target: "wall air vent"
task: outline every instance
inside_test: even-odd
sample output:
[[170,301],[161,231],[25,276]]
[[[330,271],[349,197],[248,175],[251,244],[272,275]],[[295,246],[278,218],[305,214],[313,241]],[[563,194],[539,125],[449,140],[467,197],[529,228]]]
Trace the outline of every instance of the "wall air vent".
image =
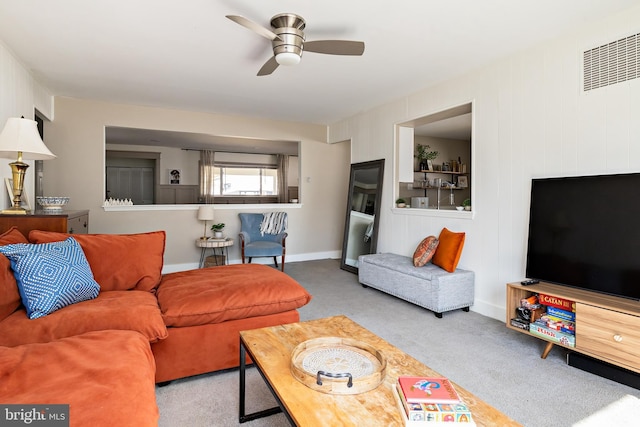
[[638,33],[583,52],[583,91],[587,91],[611,85],[640,77],[640,33]]

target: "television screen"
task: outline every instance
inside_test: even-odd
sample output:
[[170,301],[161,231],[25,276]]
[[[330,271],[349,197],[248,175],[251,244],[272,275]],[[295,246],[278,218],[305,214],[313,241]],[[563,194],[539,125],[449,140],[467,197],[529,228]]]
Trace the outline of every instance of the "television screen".
[[640,189],[640,173],[537,179],[532,179],[529,231],[526,270],[527,277],[543,281],[640,300],[640,197],[636,194]]

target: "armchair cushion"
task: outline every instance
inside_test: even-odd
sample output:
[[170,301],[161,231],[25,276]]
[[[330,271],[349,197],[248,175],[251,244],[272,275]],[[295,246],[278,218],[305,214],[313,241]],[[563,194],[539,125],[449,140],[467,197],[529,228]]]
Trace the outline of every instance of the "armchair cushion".
[[245,243],[244,253],[246,257],[270,257],[283,255],[282,254],[283,249],[282,244],[276,242],[262,241],[255,241],[248,244]]

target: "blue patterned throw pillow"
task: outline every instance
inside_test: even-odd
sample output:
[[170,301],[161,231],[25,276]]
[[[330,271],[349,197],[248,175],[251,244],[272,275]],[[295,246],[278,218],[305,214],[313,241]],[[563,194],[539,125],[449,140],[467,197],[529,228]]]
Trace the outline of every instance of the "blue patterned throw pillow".
[[99,292],[99,284],[95,281],[87,260],[81,247],[72,236],[63,241],[40,244],[29,244],[21,243],[8,245],[0,247],[0,252],[9,259],[16,278],[22,301],[30,319],[34,319],[45,316],[61,308],[78,302],[96,298]]

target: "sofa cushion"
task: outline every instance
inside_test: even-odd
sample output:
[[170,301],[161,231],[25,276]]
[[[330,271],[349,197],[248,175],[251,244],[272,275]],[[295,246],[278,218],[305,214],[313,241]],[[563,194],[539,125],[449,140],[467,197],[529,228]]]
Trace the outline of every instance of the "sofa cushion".
[[[125,235],[97,234],[73,235],[84,251],[95,278],[103,291],[124,290],[132,289],[150,291],[158,285],[161,279],[165,244],[165,231],[160,231]],[[29,234],[29,240],[34,243],[42,243],[58,241],[66,239],[71,234],[33,230]]]
[[413,264],[417,267],[421,267],[427,264],[432,258],[437,248],[439,241],[435,236],[428,236],[420,242],[413,254]]
[[68,305],[94,298],[98,295],[100,288],[94,279],[86,258],[80,246],[72,236],[63,241],[39,244],[18,243],[0,247],[0,253],[4,254],[11,262],[23,303],[30,319],[42,317]]
[[[5,256],[0,254],[0,321],[1,321],[16,310],[21,305],[21,300],[14,274],[11,268],[10,261]],[[13,227],[0,236],[0,246],[18,243],[28,243],[28,239],[15,227]]]
[[[24,345],[12,348],[0,347],[0,401],[4,404],[69,404],[69,421],[71,426],[158,426],[159,413],[155,398],[155,362],[146,338],[132,331],[102,331],[89,333],[49,343]],[[43,423],[33,422],[34,426]]]
[[311,295],[296,281],[284,273],[269,266],[257,264],[238,264],[179,272],[165,275],[157,291],[157,297],[166,326],[180,327],[222,322],[230,320],[254,317],[293,310],[303,306],[311,300]]
[[27,316],[25,310],[21,309],[15,312],[0,323],[0,346],[14,346],[27,343],[46,342],[87,332],[112,329],[121,330],[132,330],[141,333],[151,342],[166,338],[167,330],[163,321],[155,296],[150,292],[132,290],[130,291],[109,291],[101,292],[97,298],[68,306],[49,315],[41,318],[30,320]]
[[438,246],[431,262],[449,272],[454,272],[460,259],[465,240],[465,233],[463,232],[458,233],[449,231],[447,228],[443,228],[438,238],[439,242]]

